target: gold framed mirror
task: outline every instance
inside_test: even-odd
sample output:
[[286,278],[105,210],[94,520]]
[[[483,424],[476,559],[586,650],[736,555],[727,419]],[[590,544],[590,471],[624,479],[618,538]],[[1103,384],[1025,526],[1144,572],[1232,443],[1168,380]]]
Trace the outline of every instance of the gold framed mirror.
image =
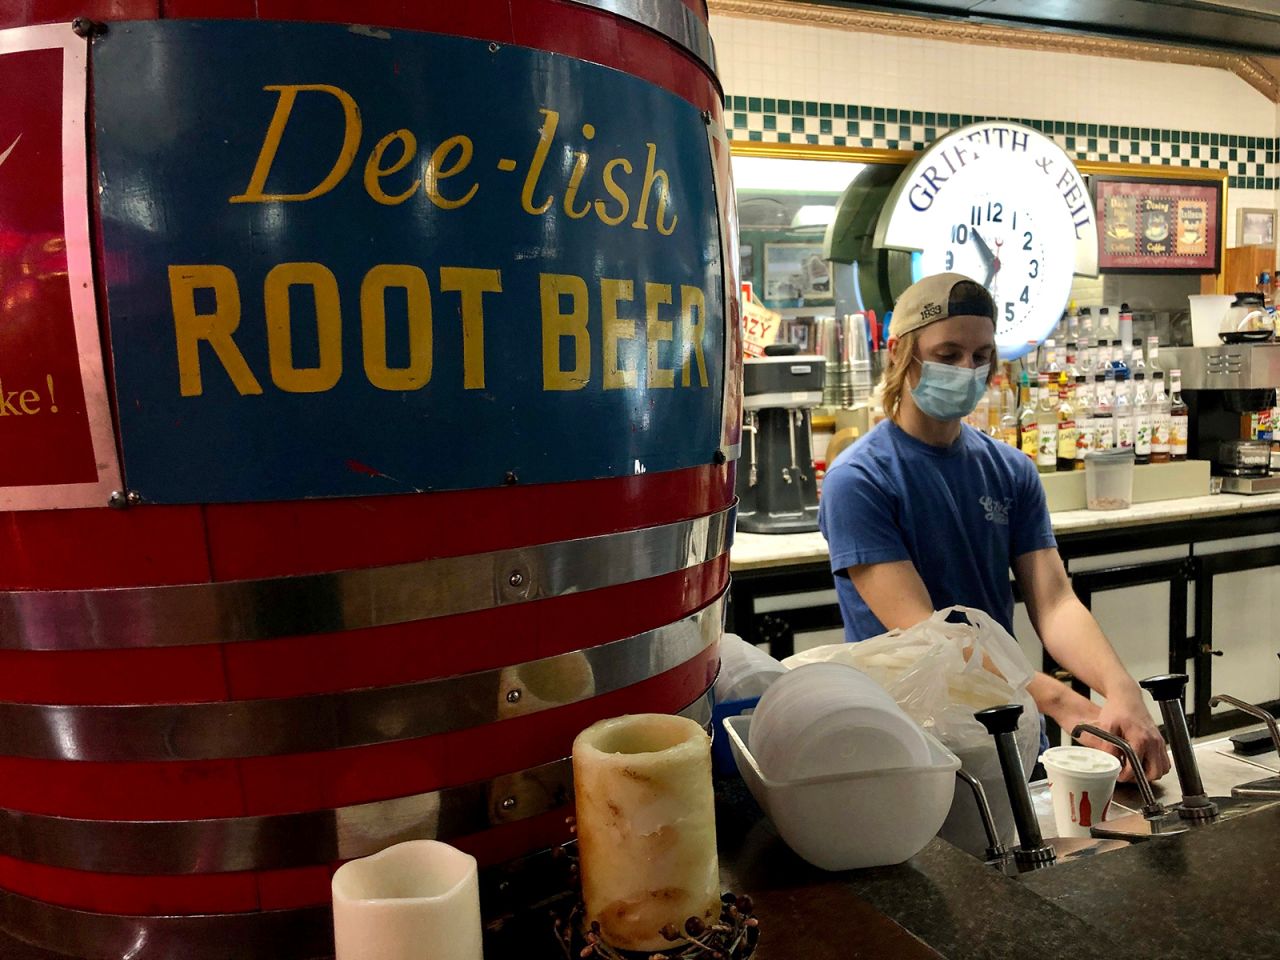
[[[802,144],[733,141],[732,148],[740,225],[741,275],[765,306],[789,318],[873,309],[881,316],[912,279],[911,253],[875,248],[873,237],[879,212],[895,182],[917,155],[914,151]],[[1224,292],[1227,238],[1227,171],[1208,168],[1074,161],[1078,172],[1090,179],[1096,175],[1218,183],[1221,189],[1217,213],[1218,273],[1149,274],[1134,276],[1076,277],[1071,298],[1080,303],[1129,300],[1150,304],[1163,296],[1169,305],[1183,303],[1186,293]],[[840,284],[831,274],[847,267],[852,274]],[[841,301],[841,290],[853,290]]]

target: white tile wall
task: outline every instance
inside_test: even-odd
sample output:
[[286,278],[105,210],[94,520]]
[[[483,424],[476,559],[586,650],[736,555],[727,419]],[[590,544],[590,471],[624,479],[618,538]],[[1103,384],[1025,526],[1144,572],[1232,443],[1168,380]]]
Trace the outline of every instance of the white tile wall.
[[1276,105],[1234,74],[1222,69],[972,45],[713,15],[711,23],[725,89],[732,94],[883,105],[889,107],[1002,116],[1028,116],[1089,122],[1275,136],[1280,127]]
[[[711,21],[725,92],[734,96],[778,98],[986,116],[1002,116],[1280,138],[1280,107],[1228,70],[963,44],[715,15]],[[1242,182],[1228,190],[1227,245],[1234,245],[1237,210],[1243,207],[1272,208],[1280,207],[1280,191],[1269,189],[1246,189]],[[1269,183],[1276,177],[1278,156],[1269,159],[1261,149],[1244,170],[1228,160],[1225,140],[1218,159],[1206,160],[1212,167],[1226,166],[1235,181],[1261,174],[1255,164],[1264,164]],[[1141,142],[1136,157],[1143,162],[1169,163],[1169,145]],[[1086,153],[1083,132],[1074,152],[1081,159],[1097,159],[1097,154]],[[761,129],[763,118],[752,113],[748,130]],[[806,133],[818,133],[813,120],[806,122]],[[789,121],[779,121],[778,130],[789,130]],[[1157,147],[1161,148],[1161,157],[1149,160]],[[1238,161],[1248,161],[1242,146]],[[870,136],[868,123],[859,135]],[[897,136],[892,123],[887,136]],[[1192,155],[1185,145],[1181,157]]]

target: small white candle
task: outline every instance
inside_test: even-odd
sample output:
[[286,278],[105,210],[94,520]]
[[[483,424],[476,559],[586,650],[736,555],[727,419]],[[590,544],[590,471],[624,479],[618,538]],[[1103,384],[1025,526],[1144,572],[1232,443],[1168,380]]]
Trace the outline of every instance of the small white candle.
[[336,960],[483,960],[482,938],[476,858],[444,843],[428,839],[399,843],[369,857],[347,862],[335,872],[332,882]]
[[686,919],[694,915],[709,924],[719,913],[719,883],[709,737],[696,721],[672,715],[641,713],[597,722],[577,736],[573,749],[577,828],[583,893],[588,922],[599,921],[604,939],[616,948],[631,950],[657,950],[669,945],[659,932],[668,923],[683,931]]

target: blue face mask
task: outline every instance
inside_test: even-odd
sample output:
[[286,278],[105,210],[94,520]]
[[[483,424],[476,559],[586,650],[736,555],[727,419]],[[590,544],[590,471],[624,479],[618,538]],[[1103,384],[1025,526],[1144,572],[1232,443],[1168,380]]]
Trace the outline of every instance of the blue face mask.
[[937,420],[953,421],[962,419],[974,410],[986,389],[989,363],[973,369],[928,361],[921,361],[922,373],[919,383],[912,389],[911,394],[918,408],[927,415]]

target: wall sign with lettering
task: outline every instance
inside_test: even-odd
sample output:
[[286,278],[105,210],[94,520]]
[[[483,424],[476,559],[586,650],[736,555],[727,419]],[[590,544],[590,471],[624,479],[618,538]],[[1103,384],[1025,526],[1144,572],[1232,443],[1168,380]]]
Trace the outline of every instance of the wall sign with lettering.
[[1014,123],[991,121],[956,129],[933,143],[902,173],[879,216],[875,241],[878,247],[921,252],[919,276],[954,270],[972,277],[990,290],[998,309],[997,344],[1002,360],[1015,360],[1050,333],[1067,305],[1073,274],[1097,276],[1097,229],[1093,206],[1085,182],[1068,156],[1057,144],[1037,131]]
[[587,479],[710,464],[721,446],[725,380],[724,293],[712,160],[704,119],[690,103],[635,77],[569,57],[455,37],[323,24],[161,21],[117,24],[94,44],[94,99],[111,334],[127,484],[152,502],[243,501],[467,488]]
[[67,23],[0,30],[0,224],[0,511],[106,506],[111,492],[119,486],[119,472],[105,383],[92,277],[88,219],[85,120],[87,47]]

